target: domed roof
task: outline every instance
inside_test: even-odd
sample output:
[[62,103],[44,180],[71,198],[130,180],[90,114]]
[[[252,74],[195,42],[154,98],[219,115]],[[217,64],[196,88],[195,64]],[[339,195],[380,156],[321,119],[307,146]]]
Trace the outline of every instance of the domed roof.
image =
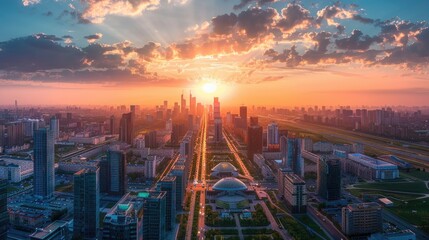
[[214,167],[212,169],[213,172],[237,172],[237,168],[230,163],[228,162],[221,162]]
[[247,186],[240,180],[234,177],[227,177],[220,180],[213,185],[213,190],[222,191],[242,191],[247,190]]

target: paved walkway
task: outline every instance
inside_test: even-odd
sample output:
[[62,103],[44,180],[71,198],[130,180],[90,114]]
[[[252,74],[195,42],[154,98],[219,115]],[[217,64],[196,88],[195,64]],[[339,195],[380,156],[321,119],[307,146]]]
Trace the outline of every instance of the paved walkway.
[[244,237],[242,232],[241,225],[239,219],[238,214],[234,214],[234,218],[236,223],[236,228],[238,232],[240,240],[244,240]]

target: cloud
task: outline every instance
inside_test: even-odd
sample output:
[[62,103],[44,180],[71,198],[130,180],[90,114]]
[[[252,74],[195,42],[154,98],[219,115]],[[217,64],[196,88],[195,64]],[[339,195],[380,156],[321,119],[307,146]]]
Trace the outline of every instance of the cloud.
[[367,35],[365,35],[359,30],[354,29],[356,30],[353,30],[351,35],[352,36],[341,39],[336,40],[335,42],[337,46],[339,49],[348,50],[368,50],[371,45],[371,44],[376,42],[378,43],[382,42],[382,39],[378,36],[371,37]]
[[270,8],[265,9],[257,8],[253,8],[242,12],[238,16],[238,25],[240,29],[245,31],[247,37],[251,38],[255,38],[268,35],[270,28],[273,24],[275,20],[278,16],[277,10]]
[[297,4],[288,4],[287,7],[282,9],[282,14],[283,18],[278,21],[276,25],[278,27],[284,32],[290,32],[295,30],[299,28],[303,29],[308,27],[313,19],[310,15],[310,13],[308,10]]
[[95,34],[84,36],[85,40],[86,38],[89,43],[93,43],[98,40],[102,38],[103,34],[99,33],[95,33]]
[[148,10],[155,9],[159,5],[160,1],[158,0],[80,0],[85,7],[82,13],[82,18],[92,23],[102,23],[107,15],[112,15],[133,16],[140,15],[143,11]]
[[236,5],[234,5],[233,9],[235,10],[239,10],[245,8],[247,6],[253,4],[251,3],[256,3],[256,6],[260,6],[259,7],[276,2],[279,0],[240,0],[240,3]]
[[22,0],[22,4],[25,6],[29,6],[31,5],[40,3],[40,0]]
[[213,31],[215,34],[222,35],[227,35],[232,33],[235,26],[238,20],[237,16],[233,13],[229,14],[226,14],[215,17],[212,20]]

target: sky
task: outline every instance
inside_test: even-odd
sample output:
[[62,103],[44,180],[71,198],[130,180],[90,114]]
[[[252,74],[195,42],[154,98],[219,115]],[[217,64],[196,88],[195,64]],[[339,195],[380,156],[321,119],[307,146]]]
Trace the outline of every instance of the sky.
[[[274,106],[317,105],[401,105],[420,106],[429,104],[429,28],[428,1],[406,0],[314,1],[250,0],[0,0],[0,105],[13,104],[15,100],[24,105],[41,105],[76,104],[109,105],[131,104],[150,105],[160,104],[162,100],[176,101],[181,93],[190,91],[204,102],[210,102],[217,95],[226,105],[241,104]],[[207,82],[217,86],[214,92],[203,91]]]

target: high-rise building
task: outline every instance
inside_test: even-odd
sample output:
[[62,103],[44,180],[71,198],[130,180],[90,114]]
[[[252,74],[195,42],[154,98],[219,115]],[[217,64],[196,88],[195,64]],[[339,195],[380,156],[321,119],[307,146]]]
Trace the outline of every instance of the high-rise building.
[[[109,188],[109,193],[113,195],[123,195],[126,193],[127,189],[126,169],[127,163],[126,154],[124,151],[116,150],[109,150],[107,153],[108,174],[109,180],[108,186]],[[104,173],[101,175],[105,175]]]
[[149,156],[145,161],[145,169],[144,167],[145,172],[144,173],[146,178],[151,179],[155,178],[156,176],[156,156]]
[[59,120],[56,116],[52,116],[54,117],[51,117],[50,122],[50,129],[53,133],[54,141],[57,141],[59,138]]
[[110,169],[109,162],[107,158],[108,157],[102,157],[100,161],[99,162],[99,178],[100,192],[103,193],[109,193],[110,187],[109,185],[110,181]]
[[283,195],[286,201],[286,204],[292,213],[305,213],[307,204],[307,197],[305,181],[298,175],[293,173],[285,173],[284,176],[284,193]]
[[285,150],[283,147],[286,147],[286,155],[282,155],[282,163],[283,167],[289,168],[296,174],[302,177],[304,176],[304,161],[301,155],[301,139],[297,138],[287,138],[286,144],[287,145],[282,147],[282,148],[283,152]]
[[157,143],[157,131],[150,131],[145,134],[145,147],[152,148],[156,148],[158,144]]
[[0,239],[7,239],[7,233],[8,229],[9,217],[7,207],[7,193],[8,181],[5,179],[0,179]]
[[318,194],[325,199],[329,201],[333,201],[341,199],[341,167],[339,159],[330,159],[327,157],[321,157],[317,163],[318,167],[317,176],[317,186]]
[[97,237],[97,233],[99,225],[100,190],[99,185],[99,168],[95,169],[82,169],[74,174],[74,210],[73,233],[74,238],[81,239],[88,239]]
[[130,111],[132,115],[132,117],[134,120],[136,116],[137,106],[135,105],[130,105]]
[[373,233],[380,232],[383,230],[382,215],[382,209],[380,205],[374,202],[366,203],[351,204],[347,206],[342,208],[342,225],[341,225],[343,233],[349,236],[358,236],[362,237],[367,236]]
[[53,132],[45,128],[34,131],[34,176],[33,180],[34,184],[34,196],[41,198],[49,198],[53,196],[55,185],[54,158],[54,141]]
[[183,137],[186,133],[187,132],[186,127],[184,123],[173,123],[172,131],[171,136],[171,143],[174,144],[178,144]]
[[166,192],[162,191],[160,192],[148,192],[148,196],[139,195],[144,198],[143,207],[143,239],[148,240],[165,240],[166,224]]
[[6,125],[7,137],[6,145],[10,147],[17,146],[22,146],[24,143],[24,124],[21,122],[14,122]]
[[258,122],[257,117],[251,117],[251,124],[247,129],[247,148],[248,146],[247,154],[247,158],[253,160],[253,158],[254,154],[258,153],[262,153],[263,144],[263,140],[262,137],[263,131],[262,127],[258,125]]
[[115,240],[119,239],[124,240],[138,240],[143,239],[143,202],[139,201],[127,194],[107,213],[103,221],[103,227],[102,240]]
[[241,128],[246,129],[247,129],[247,106],[240,106],[240,114],[241,124]]
[[185,166],[183,165],[176,165],[171,169],[170,176],[174,176],[176,179],[176,210],[180,212],[183,208],[183,204],[186,187],[187,178],[186,175],[185,170],[184,172]]
[[196,97],[193,97],[191,91],[190,93],[190,97],[189,101],[190,105],[190,114],[194,115],[195,116],[197,112],[196,105]]
[[278,151],[279,149],[279,131],[277,123],[273,123],[275,122],[268,124],[267,131],[267,147],[269,151]]
[[5,130],[5,126],[1,124],[0,125],[0,148],[4,146],[5,144],[5,135],[6,131]]
[[117,134],[116,121],[116,119],[114,115],[112,115],[109,120],[109,124],[110,134]]
[[176,214],[176,177],[174,176],[166,176],[159,182],[159,186],[158,186],[160,191],[165,191],[166,193],[166,230],[169,231],[173,229],[175,224],[176,218],[175,220]]
[[181,95],[181,107],[180,105],[181,109],[180,107],[181,114],[184,114],[186,111],[186,99],[184,97],[183,92]]
[[121,119],[120,121],[120,125],[119,140],[123,142],[127,143],[131,145],[132,144],[134,131],[133,126],[133,115],[130,111],[130,113],[123,114]]

